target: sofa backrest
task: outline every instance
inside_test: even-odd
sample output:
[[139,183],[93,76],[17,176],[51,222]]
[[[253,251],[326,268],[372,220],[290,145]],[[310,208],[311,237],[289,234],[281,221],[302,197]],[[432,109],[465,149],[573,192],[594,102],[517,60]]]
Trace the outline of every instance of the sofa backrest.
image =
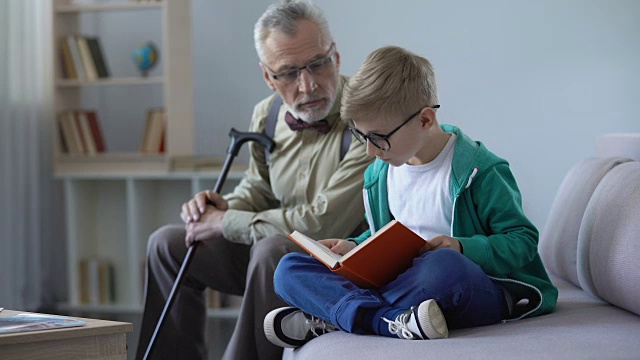
[[585,210],[578,237],[577,270],[580,286],[587,291],[614,305],[640,315],[640,162],[632,161],[615,166],[602,179],[595,190]]
[[579,230],[582,223],[585,210],[596,188],[607,173],[620,164],[631,160],[623,158],[589,158],[575,165],[567,174],[560,186],[553,203],[545,226],[540,237],[539,252],[548,271],[580,287],[577,271],[577,254]]

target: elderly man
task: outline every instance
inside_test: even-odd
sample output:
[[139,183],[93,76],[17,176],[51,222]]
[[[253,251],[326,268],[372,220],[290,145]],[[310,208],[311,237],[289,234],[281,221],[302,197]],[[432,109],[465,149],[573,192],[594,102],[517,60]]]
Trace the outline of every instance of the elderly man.
[[277,93],[255,105],[250,131],[264,132],[272,136],[277,145],[275,151],[269,155],[258,145],[252,145],[249,167],[243,179],[233,192],[223,197],[211,191],[203,191],[183,205],[181,216],[185,224],[164,226],[151,235],[148,246],[148,266],[145,307],[137,357],[142,357],[187,250],[186,246],[197,240],[201,242],[171,311],[154,346],[153,359],[202,359],[206,357],[205,332],[206,314],[204,292],[206,286],[230,294],[243,295],[239,318],[224,357],[228,359],[272,359],[281,357],[282,349],[271,344],[265,337],[262,327],[264,317],[270,311],[286,304],[273,293],[273,274],[280,258],[291,251],[303,251],[285,236],[295,229],[316,238],[343,238],[353,231],[363,219],[364,210],[361,192],[364,170],[372,159],[366,156],[364,146],[352,139],[339,115],[342,89],[346,79],[339,74],[340,56],[321,10],[307,2],[292,2],[282,5],[271,5],[255,25],[255,44],[267,86]]

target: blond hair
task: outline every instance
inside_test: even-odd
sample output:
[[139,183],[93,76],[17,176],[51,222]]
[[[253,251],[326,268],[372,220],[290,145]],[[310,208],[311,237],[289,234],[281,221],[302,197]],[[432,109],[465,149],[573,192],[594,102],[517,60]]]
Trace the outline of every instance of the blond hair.
[[432,106],[438,104],[437,89],[434,71],[430,61],[398,46],[388,46],[377,49],[369,55],[353,77],[348,82],[344,87],[342,100],[341,117],[351,126],[353,119],[363,119],[369,117],[407,116],[425,106]]

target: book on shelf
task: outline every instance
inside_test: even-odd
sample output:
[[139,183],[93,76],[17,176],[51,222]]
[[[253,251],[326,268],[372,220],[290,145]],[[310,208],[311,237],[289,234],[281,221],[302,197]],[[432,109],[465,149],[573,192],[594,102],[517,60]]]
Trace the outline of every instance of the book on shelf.
[[60,138],[61,152],[76,155],[95,155],[106,151],[105,143],[100,125],[98,120],[97,113],[93,110],[76,110],[74,111],[67,111],[61,112],[58,116],[58,123]]
[[92,139],[95,144],[96,150],[98,153],[102,153],[106,151],[106,147],[102,131],[98,119],[96,111],[92,110],[87,111],[83,111],[86,117],[86,121],[88,122],[91,134]]
[[78,77],[74,78],[82,81],[86,80],[86,72],[83,65],[81,58],[80,51],[78,47],[78,44],[74,35],[68,35],[65,39],[68,48],[71,55],[71,60],[77,76]]
[[343,255],[336,254],[327,247],[296,230],[288,236],[291,239],[334,272],[338,273],[357,285],[364,288],[378,288],[387,284],[411,266],[414,258],[418,256],[420,250],[426,243],[424,239],[398,221],[394,219],[350,251]]
[[79,144],[76,142],[77,140],[75,136],[72,122],[70,116],[69,112],[63,112],[58,115],[58,126],[61,130],[60,132],[62,138],[60,143],[65,145],[61,146],[61,150],[65,153],[76,155],[82,154],[82,150]]
[[89,145],[88,143],[90,139],[86,137],[83,131],[83,119],[81,119],[79,111],[72,111],[71,114],[75,128],[74,129],[74,134],[76,131],[80,144],[81,150],[83,154],[91,154],[89,149]]
[[60,40],[60,56],[62,64],[62,73],[64,78],[71,79],[94,81],[100,78],[104,78],[109,77],[109,70],[106,63],[106,59],[99,38],[80,35],[69,35]]
[[70,144],[70,154],[80,155],[85,153],[86,149],[84,145],[85,142],[82,138],[82,134],[75,115],[74,111],[66,111],[61,114],[61,124],[63,127],[63,134],[65,135],[65,139],[68,144]]
[[62,69],[64,78],[73,79],[78,79],[78,75],[77,75],[75,66],[74,65],[72,56],[70,48],[66,38],[60,40],[61,57]]
[[0,317],[0,334],[23,332],[60,328],[77,327],[87,325],[84,321],[77,319],[59,316],[41,314],[31,313],[22,313],[13,316],[5,317]]
[[87,37],[87,43],[89,47],[97,72],[98,78],[105,78],[109,77],[109,69],[108,69],[100,41],[98,37]]
[[64,134],[62,126],[60,122],[60,115],[58,118],[57,128],[58,130],[57,135],[58,143],[59,147],[58,147],[61,153],[69,153],[69,144],[67,144]]
[[84,304],[101,305],[114,303],[116,298],[115,289],[115,272],[114,267],[111,261],[102,257],[93,256],[80,260],[78,266],[79,268],[78,275],[79,302]]
[[166,126],[166,113],[164,109],[160,108],[149,109],[147,113],[146,123],[140,148],[140,152],[148,154],[163,153],[164,151],[164,146]]
[[84,68],[86,77],[88,81],[93,81],[98,79],[98,75],[94,61],[85,36],[75,36],[80,55],[81,60]]
[[87,155],[93,155],[97,154],[97,145],[93,136],[93,134],[85,111],[75,111],[76,120],[79,124],[84,142]]
[[206,300],[207,308],[210,309],[218,309],[222,308],[223,295],[220,291],[209,288],[206,288],[205,295],[206,293]]

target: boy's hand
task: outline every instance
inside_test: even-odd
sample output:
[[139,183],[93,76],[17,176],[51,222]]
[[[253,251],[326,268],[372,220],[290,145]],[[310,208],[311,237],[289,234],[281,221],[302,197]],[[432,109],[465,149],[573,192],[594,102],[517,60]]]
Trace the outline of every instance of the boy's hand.
[[443,235],[439,235],[432,238],[426,241],[426,243],[420,251],[420,255],[428,251],[432,251],[443,248],[450,248],[455,250],[461,253],[461,245],[459,241],[455,238]]
[[341,239],[327,239],[323,240],[318,240],[318,242],[332,250],[335,254],[343,255],[345,254],[357,246],[354,242]]

